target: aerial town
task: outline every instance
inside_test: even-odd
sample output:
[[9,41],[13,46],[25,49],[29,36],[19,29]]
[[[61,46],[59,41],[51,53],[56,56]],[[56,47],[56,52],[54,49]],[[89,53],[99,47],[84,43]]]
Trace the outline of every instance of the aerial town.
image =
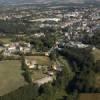
[[[81,6],[77,5],[74,6],[62,4],[61,6],[57,5],[58,6],[50,5],[26,5],[21,6],[21,5],[3,7],[0,7],[0,86],[0,100],[85,100],[93,100],[91,99],[86,99],[85,97],[86,95],[90,96],[90,93],[97,97],[97,99],[92,99],[95,100],[100,100],[100,41],[100,8],[92,5]],[[89,97],[92,98],[94,97]]]

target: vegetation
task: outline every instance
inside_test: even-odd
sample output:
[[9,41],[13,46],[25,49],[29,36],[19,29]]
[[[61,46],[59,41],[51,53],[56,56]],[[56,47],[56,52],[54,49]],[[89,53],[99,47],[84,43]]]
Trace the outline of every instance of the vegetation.
[[24,70],[23,75],[25,79],[28,83],[32,83],[32,80],[30,72],[28,67],[25,63],[25,58],[23,54],[22,55],[22,62],[21,60],[22,64],[23,65],[21,65],[23,72]]
[[[0,55],[0,96],[1,94],[0,100],[78,100],[80,93],[100,93],[100,49],[99,51],[100,45],[100,31],[95,31],[94,34],[89,34],[91,33],[86,32],[87,30],[91,31],[92,25],[90,18],[92,14],[90,13],[90,9],[83,9],[83,6],[80,11],[84,10],[84,13],[78,13],[84,17],[79,16],[75,18],[74,17],[62,18],[62,21],[58,22],[49,22],[51,21],[45,22],[33,22],[29,21],[33,18],[34,19],[42,17],[44,18],[47,17],[58,17],[54,15],[57,13],[62,14],[62,17],[67,17],[63,13],[67,13],[71,11],[73,15],[74,12],[77,7],[70,7],[69,11],[67,6],[67,12],[66,10],[66,6],[65,8],[61,7],[61,13],[59,13],[60,10],[56,12],[59,8],[60,7],[55,8],[55,11],[52,13],[48,6],[48,10],[44,8],[36,10],[34,10],[30,8],[29,16],[25,17],[17,18],[19,19],[11,17],[11,19],[5,20],[0,20],[0,44],[1,48],[2,48],[4,44],[14,42],[18,42],[21,44],[23,41],[31,44],[30,48],[32,52],[25,54],[25,55],[21,53],[16,53],[15,57],[10,56],[10,57],[3,56],[2,50],[1,49]],[[37,86],[37,84],[33,84],[33,81],[44,77],[47,76],[47,68],[49,65],[48,71],[50,71],[54,72],[54,74],[55,80],[52,82],[44,84],[40,86]],[[25,59],[33,60],[37,62],[36,66],[40,65],[39,67],[35,68],[33,69],[35,70],[29,69],[29,68],[25,63]],[[17,17],[17,13],[22,13],[22,16],[27,15],[28,11],[27,12],[28,9],[21,10],[21,12],[17,11],[17,9],[16,8],[15,15]],[[74,20],[80,19],[81,17],[82,19],[81,21],[74,24],[67,27],[67,23],[68,22],[69,24],[70,20],[74,23]],[[84,48],[84,46],[81,50],[81,43],[79,44],[76,42],[81,42],[84,44],[89,44],[90,46],[91,47]],[[56,65],[56,62],[59,70],[61,66],[61,70],[56,71],[52,69],[52,64]],[[83,25],[85,29],[85,24],[86,22],[86,31],[85,31],[81,31],[83,30]],[[48,51],[50,54],[49,57],[45,56]],[[72,41],[78,44],[76,45],[74,49],[74,43],[71,43]],[[37,12],[38,10],[42,10],[41,11],[35,14],[32,12]],[[69,47],[65,46],[68,44],[73,44]],[[55,47],[50,53],[50,50],[55,46]],[[88,98],[82,97],[83,100],[87,99]],[[10,10],[6,10],[9,14]],[[66,27],[62,28],[64,24]],[[40,70],[40,67],[44,68]],[[10,14],[13,15],[15,14],[13,13]],[[92,8],[91,6],[91,10],[92,12]],[[6,12],[4,15],[6,16]],[[87,24],[91,24],[90,26]],[[39,33],[43,33],[42,35]],[[53,8],[52,6],[51,9]],[[50,11],[50,16],[49,14]],[[66,42],[71,42],[69,43]],[[26,48],[27,49],[28,45]],[[93,49],[91,48],[94,47]]]
[[27,31],[25,31],[26,27],[21,21],[19,22],[15,20],[10,21],[12,20],[9,21],[5,20],[7,21],[0,20],[0,32],[9,34],[10,33],[18,33],[23,32],[23,33]]
[[54,35],[50,34],[45,34],[45,37],[41,36],[43,37],[38,38],[34,37],[35,38],[30,38],[30,40],[29,40],[31,44],[35,47],[37,51],[46,51],[50,49],[55,43],[56,39]]
[[94,60],[97,61],[99,61],[100,59],[100,49],[96,49],[92,51],[93,57],[94,55]]
[[88,34],[85,35],[83,41],[83,43],[90,44],[96,46],[98,48],[100,48],[100,31],[96,31],[92,37],[89,37]]
[[[56,56],[56,60],[57,60],[61,63],[63,70],[64,71],[56,73],[57,75],[56,80],[52,83],[48,83],[43,85],[39,87],[36,86],[31,84],[32,82],[30,75],[30,73],[27,67],[24,62],[25,62],[24,56],[22,56],[22,68],[25,72],[25,79],[28,80],[29,84],[29,85],[23,87],[9,94],[2,97],[1,96],[2,100],[27,100],[28,97],[28,100],[67,100],[77,100],[78,98],[79,93],[82,92],[86,93],[90,92],[92,93],[99,92],[99,88],[96,88],[95,84],[96,82],[96,71],[95,69],[97,68],[98,64],[95,64],[93,55],[91,53],[91,49],[89,48],[84,49],[70,48],[65,48],[63,51],[58,53],[59,56],[56,55],[51,57],[52,59],[52,57],[55,59]],[[35,58],[36,59],[41,61],[40,58],[36,57]],[[26,91],[28,91],[29,95],[26,95]],[[54,53],[53,51],[52,54]],[[34,59],[34,57],[32,58]],[[22,94],[23,93],[25,94]]]
[[27,83],[24,81],[24,79],[22,75],[21,76],[22,72],[20,66],[21,66],[20,61],[16,60],[9,60],[11,61],[7,60],[5,61],[0,61],[0,95],[3,95],[15,90],[20,87],[24,85],[25,84]]
[[[71,70],[69,74],[69,71],[67,72],[68,69],[67,68],[68,64],[67,67],[65,64],[63,68],[64,71],[61,73],[57,73],[57,79],[52,83],[44,84],[44,85],[40,87],[36,87],[35,86],[35,85],[31,85],[31,82],[28,83],[30,84],[24,87],[20,88],[17,90],[11,93],[9,93],[9,94],[2,97],[0,97],[4,100],[14,100],[12,99],[17,100],[27,100],[28,97],[28,100],[51,100],[62,99],[62,100],[67,97],[66,85],[67,87],[70,80],[71,80],[73,76],[72,75]],[[22,66],[24,66],[24,67],[22,67],[25,72],[29,71],[28,70],[27,67],[25,67],[24,61],[24,56],[22,56]],[[30,76],[26,77],[26,76],[24,77],[30,79]],[[28,91],[29,95],[27,94],[26,96],[26,91]],[[34,90],[34,86],[35,87],[36,91]],[[62,59],[61,57],[60,59]],[[27,73],[26,75],[28,75]],[[37,95],[34,95],[35,94]]]
[[26,59],[33,60],[35,60],[38,64],[43,65],[49,65],[50,67],[51,62],[49,58],[50,57],[42,56],[36,56],[32,55],[34,56],[26,56]]

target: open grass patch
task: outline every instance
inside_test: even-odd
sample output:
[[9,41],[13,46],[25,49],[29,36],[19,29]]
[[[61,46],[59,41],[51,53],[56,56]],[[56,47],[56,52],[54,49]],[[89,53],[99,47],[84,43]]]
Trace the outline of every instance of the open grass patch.
[[100,88],[100,73],[97,73],[96,75],[96,79],[95,86],[96,88]]
[[26,56],[26,59],[33,60],[35,60],[38,64],[43,65],[50,65],[51,63],[49,57],[43,56]]
[[12,91],[13,91],[22,86],[27,83],[24,81],[24,77],[22,76],[21,65],[20,61],[16,60],[6,60],[4,61],[0,61],[0,96],[3,95],[4,95]]
[[4,43],[11,43],[11,38],[6,37],[2,37],[2,39],[0,36],[0,41]]

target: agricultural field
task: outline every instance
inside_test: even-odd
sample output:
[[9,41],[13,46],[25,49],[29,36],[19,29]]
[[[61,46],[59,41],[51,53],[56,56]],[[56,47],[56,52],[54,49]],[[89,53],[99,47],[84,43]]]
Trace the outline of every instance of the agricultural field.
[[44,72],[44,70],[46,70],[48,66],[51,66],[51,62],[49,58],[50,57],[42,56],[27,56],[26,58],[30,60],[36,61],[38,65],[40,65],[41,67],[41,65],[45,66],[45,69],[39,69],[41,70],[37,69],[38,70],[34,69],[36,70],[31,70],[31,73],[32,81],[34,81],[38,80],[47,76]]
[[85,93],[87,94],[84,93],[82,94],[80,94],[79,99],[80,100],[100,100],[100,93]]
[[[97,49],[93,50],[92,54],[94,55],[95,62],[98,61],[100,61],[100,49]],[[100,87],[100,73],[96,73],[95,78],[96,76],[96,81],[95,85],[97,88]]]
[[95,61],[100,60],[100,49],[96,49],[94,50],[93,50],[92,54],[94,55]]
[[16,60],[7,60],[5,61],[0,61],[0,96],[4,95],[12,91],[13,91],[22,86],[27,83],[24,81],[24,77],[22,76],[21,65],[20,61]]
[[11,42],[11,38],[7,37],[0,37],[0,42],[2,42],[6,44],[6,43],[10,43]]
[[100,73],[97,73],[96,76],[96,80],[95,87],[100,88]]
[[43,65],[50,65],[51,63],[50,59],[48,58],[50,57],[42,56],[27,56],[26,58],[30,60],[35,60],[38,64]]
[[31,74],[32,80],[33,81],[34,81],[38,80],[47,76],[48,75],[44,74],[42,70],[36,70],[38,71],[35,70],[33,71],[32,72],[32,76]]

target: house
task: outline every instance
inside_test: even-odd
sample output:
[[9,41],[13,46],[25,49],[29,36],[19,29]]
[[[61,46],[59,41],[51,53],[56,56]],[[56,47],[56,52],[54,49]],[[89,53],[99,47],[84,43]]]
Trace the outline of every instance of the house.
[[16,47],[17,46],[13,45],[9,47],[8,48],[7,50],[11,53],[17,52],[16,51]]
[[45,56],[49,56],[49,52],[45,52]]
[[47,76],[43,78],[38,80],[34,81],[35,84],[39,84],[37,85],[40,86],[46,83],[51,82],[54,80],[52,76]]
[[85,48],[89,46],[89,45],[84,44],[80,42],[71,41],[68,43],[66,43],[66,46],[70,47],[81,48]]
[[4,47],[9,47],[11,45],[9,44],[4,44]]
[[40,18],[42,19],[30,20],[30,22],[39,22],[52,21],[59,22],[60,20],[60,18]]
[[3,53],[4,56],[11,56],[11,54],[6,48],[5,51]]
[[46,37],[45,36],[45,34],[43,33],[35,33],[34,36],[38,38],[42,36]]
[[52,65],[53,70],[61,72],[62,70],[60,63],[57,62]]
[[14,53],[18,52],[29,53],[31,51],[31,47],[30,43],[19,43],[15,42],[17,43],[6,44],[5,46],[6,52],[8,50],[9,53]]
[[25,59],[25,64],[30,68],[28,69],[32,69],[36,68],[37,62],[34,60],[29,60]]
[[46,73],[50,76],[54,76],[54,72],[53,71],[49,71]]
[[92,50],[95,51],[96,49],[95,45],[94,47],[93,45]]
[[28,47],[24,47],[23,50],[24,55],[25,54],[30,52],[32,50]]

